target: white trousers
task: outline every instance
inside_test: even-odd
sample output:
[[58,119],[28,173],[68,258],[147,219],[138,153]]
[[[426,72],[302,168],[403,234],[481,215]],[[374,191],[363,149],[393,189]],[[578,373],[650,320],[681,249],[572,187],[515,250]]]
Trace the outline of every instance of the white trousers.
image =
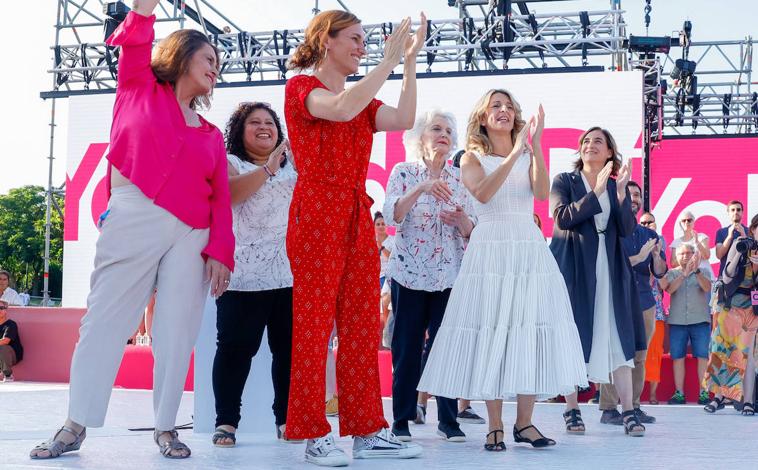
[[209,286],[204,274],[204,263],[200,253],[208,243],[208,229],[194,229],[151,201],[134,185],[113,188],[108,214],[103,223],[97,246],[86,315],[82,319],[79,339],[72,359],[70,383],[69,418],[78,424],[89,427],[99,427],[103,425],[111,392],[127,340],[137,328],[153,289],[157,288],[153,325],[154,385],[153,400],[156,430],[170,430],[174,428],[192,350],[198,334]]

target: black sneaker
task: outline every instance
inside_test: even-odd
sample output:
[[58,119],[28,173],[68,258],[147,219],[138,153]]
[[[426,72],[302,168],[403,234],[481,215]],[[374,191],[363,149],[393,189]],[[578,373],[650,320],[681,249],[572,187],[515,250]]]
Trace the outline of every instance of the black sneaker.
[[409,431],[408,420],[400,420],[393,423],[391,431],[399,441],[404,442],[410,442],[412,439],[411,433]]
[[648,414],[640,408],[635,408],[634,411],[641,423],[646,424],[652,424],[656,422],[656,418]]
[[457,423],[474,424],[484,424],[486,423],[485,419],[480,416],[469,406],[465,409],[457,414]]
[[449,442],[465,442],[466,438],[465,434],[462,431],[457,423],[453,424],[447,423],[439,423],[437,433],[440,436],[444,438]]
[[622,415],[615,409],[611,410],[603,410],[602,415],[600,421],[603,424],[619,425],[623,425]]

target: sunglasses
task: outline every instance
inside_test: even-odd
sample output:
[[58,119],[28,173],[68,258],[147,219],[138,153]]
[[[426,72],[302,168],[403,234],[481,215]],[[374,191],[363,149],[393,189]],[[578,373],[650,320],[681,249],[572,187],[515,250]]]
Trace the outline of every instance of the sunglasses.
[[4,305],[0,305],[0,310],[7,310],[8,308],[8,307]]
[[681,219],[681,222],[684,223],[691,223],[695,220],[691,218],[684,218],[686,219]]
[[641,220],[640,225],[646,226],[651,225],[655,223],[655,221],[642,221]]

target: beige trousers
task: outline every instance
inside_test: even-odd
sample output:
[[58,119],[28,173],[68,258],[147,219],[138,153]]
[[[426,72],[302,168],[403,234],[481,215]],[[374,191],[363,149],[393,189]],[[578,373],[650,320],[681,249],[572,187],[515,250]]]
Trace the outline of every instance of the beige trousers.
[[[640,397],[644,388],[645,378],[645,366],[647,354],[647,350],[637,351],[634,357],[634,367],[632,371],[633,401],[634,408],[640,408]],[[615,410],[619,402],[619,398],[614,384],[600,384],[600,399],[599,410]],[[655,306],[651,308],[643,311],[643,315],[646,339],[648,347],[653,335],[655,327]]]
[[137,328],[155,286],[157,290],[152,329],[153,337],[154,372],[153,400],[156,430],[173,430],[184,386],[190,358],[200,326],[209,286],[204,273],[204,262],[200,254],[208,242],[208,229],[193,229],[150,200],[134,185],[113,188],[107,216],[98,239],[86,314],[82,319],[79,339],[72,359],[70,383],[69,418],[78,424],[89,427],[99,427],[103,425],[113,384],[122,358],[127,340]]

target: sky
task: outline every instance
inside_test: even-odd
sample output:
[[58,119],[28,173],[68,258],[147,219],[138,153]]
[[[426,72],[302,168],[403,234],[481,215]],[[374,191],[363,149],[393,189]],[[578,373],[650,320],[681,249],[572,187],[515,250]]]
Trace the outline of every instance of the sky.
[[[52,67],[51,47],[55,42],[55,24],[58,1],[53,0],[35,0],[20,2],[6,2],[0,24],[0,43],[3,56],[7,58],[5,72],[0,74],[0,88],[3,92],[4,113],[0,113],[0,194],[7,194],[9,189],[29,184],[47,186],[50,148],[50,102],[39,98],[40,92],[52,90],[52,75],[46,72]],[[663,35],[678,31],[686,18],[693,22],[693,41],[742,39],[758,32],[755,21],[758,16],[758,0],[652,0],[650,35]],[[295,29],[304,27],[312,16],[315,0],[216,0],[212,4],[240,27],[248,31],[268,31],[274,29]],[[430,19],[457,18],[457,10],[447,6],[447,0],[343,0],[344,4],[366,23],[396,21],[405,16],[418,17],[419,11],[424,10]],[[60,186],[65,180],[67,104],[65,99],[57,100],[53,177],[53,185]],[[532,3],[529,9],[540,13],[550,13],[609,9],[610,0],[573,0]],[[644,35],[644,0],[620,0],[630,34]],[[321,10],[341,7],[336,0],[319,0],[318,5]],[[102,0],[88,0],[95,10]],[[196,2],[191,0],[186,3],[191,6]]]

